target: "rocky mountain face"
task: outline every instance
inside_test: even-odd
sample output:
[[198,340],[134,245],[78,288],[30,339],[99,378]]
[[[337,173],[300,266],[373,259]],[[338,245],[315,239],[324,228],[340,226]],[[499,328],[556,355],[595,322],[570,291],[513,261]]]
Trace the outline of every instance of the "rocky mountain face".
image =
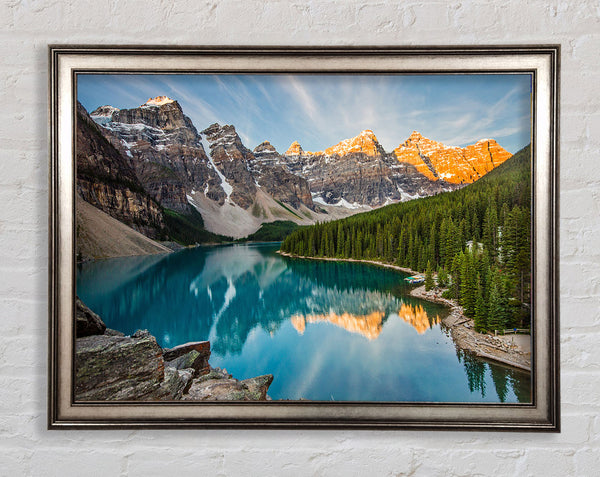
[[229,203],[233,202],[245,210],[254,202],[257,187],[254,178],[249,169],[249,163],[253,157],[251,151],[245,147],[236,132],[234,127],[229,125],[221,126],[217,124],[213,124],[203,131],[200,140],[208,156],[208,161],[220,179],[220,188],[222,192],[219,196],[217,201],[221,206],[225,202]]
[[408,139],[394,150],[394,154],[399,162],[413,165],[417,171],[433,181],[443,180],[453,184],[468,184],[475,181],[511,157],[510,153],[505,150],[493,139],[483,139],[474,144],[463,148],[450,146],[429,139],[414,131]]
[[199,132],[176,101],[161,95],[133,109],[119,109],[112,106],[103,106],[90,113],[98,129],[121,155],[114,161],[129,166],[128,177],[139,184],[157,204],[186,215],[193,207],[202,214],[206,228],[213,232],[239,237],[252,233],[264,222],[281,219],[303,224],[343,217],[362,210],[452,190],[474,181],[511,156],[493,140],[483,140],[465,148],[453,148],[428,139],[415,132],[392,152],[386,152],[371,129],[319,152],[304,151],[297,141],[282,155],[266,140],[252,151],[245,146],[233,126],[214,124]]
[[186,214],[190,209],[186,195],[193,187],[208,186],[208,190],[216,199],[220,196],[217,187],[219,179],[215,171],[210,168],[197,131],[189,118],[185,115],[177,102],[164,97],[158,97],[150,100],[138,108],[120,110],[110,106],[103,106],[89,114],[103,129],[104,134],[121,153],[128,159],[145,190],[158,202],[165,207]]
[[[177,102],[164,96],[150,99],[138,108],[122,110],[111,106],[103,106],[92,112],[91,116],[101,128],[103,134],[130,164],[143,188],[153,199],[164,207],[185,215],[190,213],[192,206],[203,215],[208,230],[227,235],[242,236],[255,231],[263,220],[289,219],[307,222],[307,218],[290,211],[305,205],[309,210],[314,207],[307,180],[292,174],[282,167],[267,167],[258,150],[256,158],[251,150],[245,147],[233,126],[214,124],[199,133]],[[226,222],[238,222],[240,227],[233,227]]]
[[76,132],[77,144],[76,151],[77,173],[77,192],[84,200],[147,236],[153,238],[158,238],[164,233],[165,225],[161,209],[157,202],[146,192],[130,164],[105,138],[100,128],[90,117],[82,106],[78,103]]
[[432,181],[412,164],[398,161],[394,155],[386,153],[371,130],[364,130],[358,136],[343,141],[323,151],[313,152],[305,152],[298,142],[294,142],[285,153],[285,164],[290,172],[304,177],[308,180],[314,201],[325,204],[353,207],[360,205],[375,207],[398,201],[427,196],[454,189],[455,186],[442,180]]
[[284,159],[267,140],[255,148],[253,152],[255,159],[251,162],[252,172],[257,178],[258,185],[266,190],[274,199],[291,205],[297,209],[303,204],[311,210],[315,210],[315,206],[313,202],[310,187],[308,182],[304,177],[294,174],[289,171]]
[[[120,110],[111,106],[102,106],[91,113],[91,117],[100,125],[116,148],[129,158],[145,188],[161,205],[184,213],[188,206],[188,195],[200,190],[204,196],[222,206],[226,203],[248,209],[254,202],[258,187],[264,185],[267,189],[275,191],[282,186],[275,182],[280,179],[285,182],[294,181],[306,201],[311,203],[302,187],[302,178],[292,178],[276,171],[274,175],[260,167],[260,161],[256,161],[252,152],[244,146],[233,126],[213,124],[199,133],[188,117],[184,115],[178,102],[163,96],[150,99],[139,108]],[[285,196],[294,204],[303,200],[292,193]],[[272,175],[271,180],[261,178],[263,174]]]

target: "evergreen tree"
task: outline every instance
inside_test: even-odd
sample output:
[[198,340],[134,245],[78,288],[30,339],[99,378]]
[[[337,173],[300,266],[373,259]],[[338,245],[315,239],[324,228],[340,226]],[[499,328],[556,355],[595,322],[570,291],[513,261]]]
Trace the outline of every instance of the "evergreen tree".
[[428,239],[427,260],[432,263],[438,263],[437,252],[437,231],[436,226],[434,221],[430,228]]
[[486,211],[483,224],[483,240],[484,248],[490,252],[493,257],[497,256],[496,255],[497,245],[497,235],[498,223],[495,204],[491,204],[487,207]]
[[404,265],[409,267],[410,268],[414,268],[415,256],[416,254],[414,248],[414,242],[412,232],[409,236],[408,246],[407,251],[406,259],[404,263],[403,262]]
[[448,287],[449,281],[448,275],[445,269],[440,267],[438,270],[437,275],[437,285],[442,288]]
[[488,329],[500,331],[505,329],[506,323],[504,301],[502,297],[502,285],[499,270],[494,269],[491,275],[489,296],[488,315]]
[[471,236],[474,242],[475,243],[479,242],[480,238],[480,228],[479,219],[476,211],[474,211],[472,216],[471,225]]
[[321,236],[320,246],[319,251],[319,255],[322,256],[327,256],[329,255],[328,250],[328,242],[327,231],[325,231]]
[[447,220],[445,216],[441,222],[440,226],[440,230],[438,242],[439,254],[439,264],[441,264],[442,268],[446,265],[447,249]]
[[477,294],[477,278],[473,250],[465,252],[460,271],[461,282],[460,289],[460,302],[464,309],[464,314],[470,318],[474,317]]
[[406,262],[406,250],[407,246],[406,233],[406,229],[402,228],[399,239],[398,247],[397,262],[400,264],[405,264]]
[[336,256],[341,257],[343,257],[345,253],[344,230],[343,229],[342,222],[338,222],[337,233],[337,245]]
[[336,254],[336,247],[333,235],[329,235],[328,242],[328,256],[334,257]]
[[345,239],[344,249],[343,256],[348,258],[353,256],[353,246],[352,235],[350,235],[348,239]]
[[456,300],[459,300],[460,296],[461,282],[461,270],[463,266],[464,255],[462,252],[456,255],[455,255],[451,263],[451,288],[450,286],[451,293],[451,297]]
[[476,332],[484,332],[487,328],[487,311],[484,299],[484,290],[481,281],[480,279],[477,291],[477,297],[475,307],[474,321],[475,327]]
[[314,233],[312,230],[309,234],[308,241],[308,245],[307,249],[308,251],[308,255],[313,256],[315,256],[317,251],[314,241]]
[[447,224],[447,228],[446,243],[445,247],[446,251],[446,261],[443,265],[447,268],[449,268],[456,254],[460,252],[462,248],[458,241],[457,229],[451,217]]
[[380,223],[377,224],[376,239],[376,256],[379,257],[383,257],[384,253],[384,238],[383,231]]
[[390,233],[388,237],[388,240],[385,255],[385,259],[388,263],[393,261],[393,253],[396,248],[395,241],[395,235],[394,235]]
[[431,264],[428,260],[427,265],[427,267],[425,277],[425,287],[426,291],[432,290],[434,288],[435,284],[431,267]]
[[427,264],[427,253],[425,245],[421,240],[419,247],[418,261],[417,262],[415,267],[412,267],[419,271],[425,271]]

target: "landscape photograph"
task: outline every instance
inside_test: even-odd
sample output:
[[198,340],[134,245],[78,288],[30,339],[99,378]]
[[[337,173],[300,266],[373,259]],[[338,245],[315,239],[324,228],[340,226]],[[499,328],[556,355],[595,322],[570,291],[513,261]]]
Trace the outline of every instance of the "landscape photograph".
[[74,401],[293,401],[532,404],[532,185],[532,74],[156,74],[77,74],[74,118],[76,301],[73,384]]

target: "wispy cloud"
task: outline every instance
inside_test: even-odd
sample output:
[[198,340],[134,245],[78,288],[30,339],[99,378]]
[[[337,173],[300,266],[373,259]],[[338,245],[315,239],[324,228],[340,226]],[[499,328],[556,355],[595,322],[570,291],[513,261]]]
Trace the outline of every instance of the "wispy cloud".
[[284,76],[282,84],[284,85],[284,89],[287,89],[309,119],[313,121],[317,119],[316,115],[319,108],[318,107],[312,95],[307,90],[306,86],[301,82],[299,77],[295,76]]
[[215,122],[221,122],[219,111],[204,100],[199,92],[183,87],[172,81],[167,78],[163,83],[170,92],[170,95],[179,102],[187,115],[192,117],[195,126],[201,129]]

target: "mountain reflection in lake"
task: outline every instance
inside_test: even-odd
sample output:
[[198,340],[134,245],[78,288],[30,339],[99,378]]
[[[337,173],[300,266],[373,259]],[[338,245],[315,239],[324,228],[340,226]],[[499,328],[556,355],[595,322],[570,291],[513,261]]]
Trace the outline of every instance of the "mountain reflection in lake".
[[148,329],[164,348],[190,341],[211,340],[211,365],[225,368],[239,379],[270,373],[276,377],[268,392],[273,399],[458,402],[529,402],[529,375],[482,361],[458,350],[439,323],[447,311],[444,307],[410,297],[403,279],[405,275],[392,270],[356,263],[287,259],[276,254],[277,243],[195,248],[167,255],[110,259],[78,266],[77,292],[84,302],[101,316],[109,327],[131,334],[138,329]]

